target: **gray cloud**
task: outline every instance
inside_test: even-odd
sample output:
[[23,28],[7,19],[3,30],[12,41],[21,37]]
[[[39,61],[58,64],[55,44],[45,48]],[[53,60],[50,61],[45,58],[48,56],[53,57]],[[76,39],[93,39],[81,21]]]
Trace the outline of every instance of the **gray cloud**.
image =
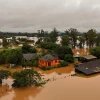
[[0,30],[3,31],[16,31],[16,32],[20,31],[25,32],[25,31],[30,32],[34,32],[38,30],[39,29],[51,30],[53,27],[57,27],[59,29],[57,30],[63,31],[71,27],[78,28],[79,31],[86,31],[91,28],[97,29],[97,31],[100,31],[100,17],[99,19],[100,13],[100,0],[0,0]]

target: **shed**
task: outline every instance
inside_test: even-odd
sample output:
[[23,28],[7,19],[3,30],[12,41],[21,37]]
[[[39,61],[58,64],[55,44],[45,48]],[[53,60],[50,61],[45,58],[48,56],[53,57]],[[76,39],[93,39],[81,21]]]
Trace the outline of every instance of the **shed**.
[[23,54],[24,59],[27,61],[33,59],[31,58],[36,58],[34,59],[38,58],[38,55],[35,53],[29,53],[27,54]]

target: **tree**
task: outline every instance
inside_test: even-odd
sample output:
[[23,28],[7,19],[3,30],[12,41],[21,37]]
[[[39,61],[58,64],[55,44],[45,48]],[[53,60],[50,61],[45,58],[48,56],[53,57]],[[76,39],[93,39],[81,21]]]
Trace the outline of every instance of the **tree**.
[[68,66],[68,62],[64,61],[63,61],[57,66],[60,67],[64,67]]
[[85,40],[83,36],[81,36],[77,39],[79,40],[79,46],[80,48],[84,48]]
[[36,53],[37,52],[36,48],[34,48],[31,46],[27,44],[24,44],[22,47],[22,53]]
[[6,38],[3,38],[3,47],[6,47],[4,48],[8,47],[9,43],[8,43]]
[[5,64],[7,62],[7,58],[9,54],[10,51],[8,50],[4,50],[0,52],[0,64]]
[[40,46],[41,48],[53,50],[59,46],[60,45],[50,42],[41,42]]
[[61,44],[64,46],[69,46],[70,41],[68,36],[67,35],[63,35],[62,38]]
[[6,79],[5,78],[7,79],[10,74],[11,76],[11,73],[7,70],[0,70],[0,85],[2,83],[2,79]]
[[41,76],[42,75],[33,69],[26,69],[24,70],[23,70],[19,72],[14,72],[12,76],[15,80],[14,79],[13,87],[23,87],[35,85],[36,86],[40,86],[46,82],[42,81]]
[[51,32],[49,36],[51,40],[51,41],[55,43],[57,40],[58,32],[55,27],[52,32]]
[[95,56],[99,59],[100,59],[100,47],[94,47],[96,48],[92,48],[90,51],[91,54]]
[[88,35],[87,33],[83,33],[83,36],[85,40],[87,46],[89,46],[89,42]]
[[23,56],[21,50],[13,49],[9,52],[9,55],[7,57],[7,62],[13,64],[17,64],[15,65],[21,64],[23,60]]
[[98,35],[97,33],[96,40],[96,46],[100,46],[100,32]]
[[66,62],[73,63],[74,62],[73,55],[69,54],[66,54],[64,59]]
[[74,55],[73,54],[73,53],[71,49],[72,48],[70,48],[66,46],[57,46],[59,47],[55,48],[55,53],[57,54],[60,59],[64,60],[65,59],[65,55],[68,54]]
[[69,30],[68,28],[68,33],[71,39],[72,47],[75,48],[77,41],[77,37],[78,33],[77,29],[71,28]]
[[94,46],[96,39],[96,30],[91,29],[91,31],[90,29],[87,33],[89,42],[89,48],[92,48]]

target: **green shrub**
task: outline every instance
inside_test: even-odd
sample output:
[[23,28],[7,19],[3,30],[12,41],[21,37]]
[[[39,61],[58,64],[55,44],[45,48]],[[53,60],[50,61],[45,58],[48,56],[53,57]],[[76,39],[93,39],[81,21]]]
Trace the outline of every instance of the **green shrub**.
[[68,66],[68,62],[64,61],[62,62],[57,66],[59,67],[63,67]]
[[90,52],[91,54],[95,56],[99,59],[100,59],[100,47],[96,47],[90,50]]
[[70,63],[73,63],[74,61],[73,55],[69,54],[66,54],[64,60]]
[[46,67],[42,67],[42,70],[50,70],[54,68],[52,66],[48,66]]

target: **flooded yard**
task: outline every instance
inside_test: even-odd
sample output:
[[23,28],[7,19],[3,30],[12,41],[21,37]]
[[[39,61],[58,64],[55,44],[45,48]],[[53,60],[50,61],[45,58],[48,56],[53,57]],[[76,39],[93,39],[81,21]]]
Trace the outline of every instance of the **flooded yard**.
[[[100,78],[99,74],[94,75],[87,77],[71,76],[71,75],[74,71],[73,65],[69,65],[71,66],[67,67],[55,69],[48,71],[43,71],[38,68],[35,68],[35,69],[43,74],[44,74],[43,78],[48,79],[49,77],[50,81],[42,87],[36,87],[18,88],[15,89],[13,88],[9,90],[6,86],[4,88],[0,85],[0,100],[100,100],[100,89],[99,84],[100,84],[99,80]],[[8,80],[9,81],[8,83],[12,82],[9,80]]]

